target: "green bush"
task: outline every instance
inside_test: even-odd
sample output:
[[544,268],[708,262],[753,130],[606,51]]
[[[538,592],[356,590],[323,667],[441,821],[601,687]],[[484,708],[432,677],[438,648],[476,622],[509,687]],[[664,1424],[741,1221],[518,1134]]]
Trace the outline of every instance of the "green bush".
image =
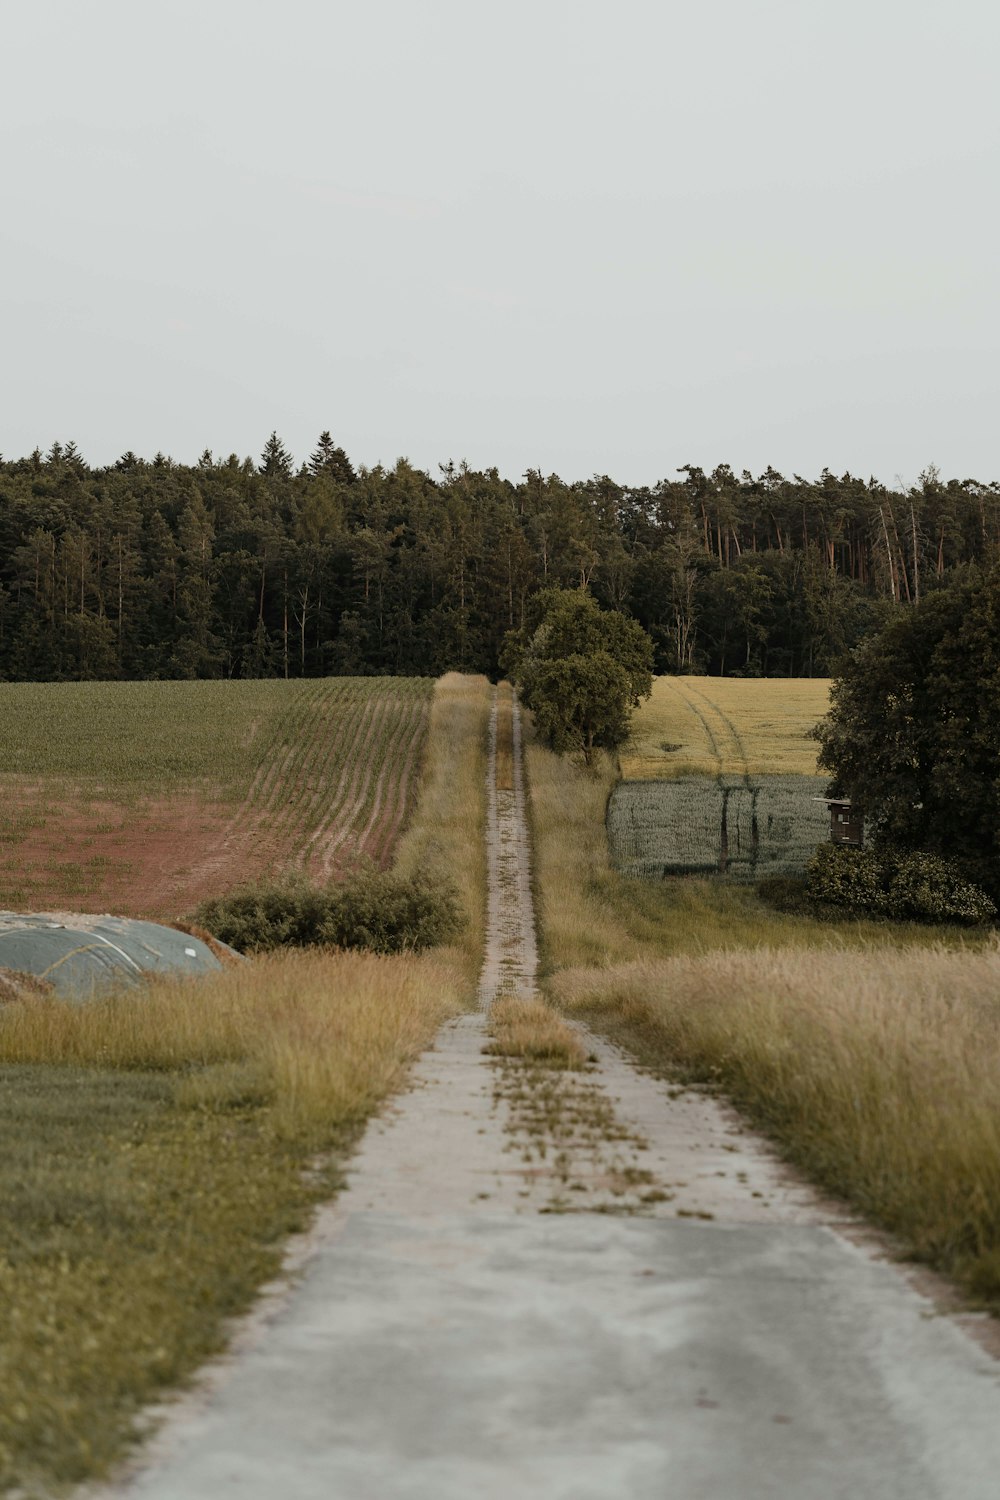
[[887,916],[886,895],[882,877],[882,863],[874,851],[829,844],[819,845],[806,870],[807,890],[811,900],[870,914]]
[[464,924],[457,890],[450,882],[446,884],[419,873],[408,879],[382,873],[374,867],[366,867],[328,893],[328,910],[321,926],[321,941],[345,948],[359,947],[382,953],[418,950],[445,942],[456,936]]
[[940,856],[918,851],[899,856],[888,856],[884,864],[889,878],[888,891],[891,911],[894,916],[920,921],[946,921],[967,924],[980,924],[990,922],[998,914],[995,904],[981,888],[965,879],[955,864]]
[[197,922],[222,941],[243,953],[262,953],[282,947],[330,946],[366,949],[381,953],[415,951],[450,940],[460,931],[463,923],[457,891],[450,885],[419,874],[407,880],[368,866],[362,867],[342,883],[328,887],[317,887],[303,875],[289,874],[277,880],[244,886],[222,897],[202,903],[195,915]]
[[996,906],[987,894],[966,879],[955,863],[928,852],[887,852],[826,844],[818,849],[807,870],[807,892],[813,902],[845,908],[855,914],[925,922],[948,922],[973,925],[987,923],[996,918]]

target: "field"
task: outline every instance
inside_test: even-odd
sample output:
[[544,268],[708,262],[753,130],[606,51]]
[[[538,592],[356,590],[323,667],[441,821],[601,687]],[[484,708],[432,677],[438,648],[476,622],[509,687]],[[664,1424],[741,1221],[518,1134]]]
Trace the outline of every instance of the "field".
[[827,783],[821,778],[794,776],[762,776],[750,783],[688,776],[666,781],[643,781],[617,784],[610,797],[607,814],[608,838],[615,866],[624,874],[653,878],[677,874],[725,874],[732,878],[753,881],[769,876],[801,873],[817,847],[829,834],[829,817],[825,806],[816,800]]
[[170,918],[252,876],[295,866],[327,880],[364,855],[387,867],[413,800],[434,685],[427,679],[369,678],[285,681],[40,684],[0,684],[0,907],[19,909],[67,908]]
[[652,697],[635,713],[632,738],[619,758],[623,780],[613,791],[608,807],[607,828],[614,864],[624,874],[658,878],[670,874],[722,874],[741,880],[800,873],[829,830],[826,809],[814,799],[824,793],[827,779],[816,775],[816,745],[808,733],[826,710],[830,684],[825,680],[765,680],[662,677],[655,680]]
[[737,777],[768,775],[817,775],[817,743],[809,738],[809,731],[828,709],[830,682],[826,679],[751,679],[663,676],[654,680],[652,696],[634,714],[631,739],[619,758],[623,780],[663,779],[682,775],[705,775]]
[[[486,740],[491,694],[486,680],[450,674],[433,685],[413,684],[428,725],[414,807],[392,865],[400,873],[448,873],[457,883],[468,921],[457,945],[422,955],[308,952],[276,954],[195,982],[158,976],[142,988],[80,1006],[47,998],[0,1007],[0,1493],[53,1495],[72,1483],[102,1475],[134,1437],[133,1419],[145,1404],[183,1381],[226,1341],[227,1319],[243,1311],[279,1265],[287,1239],[342,1182],[343,1161],[367,1115],[397,1086],[444,1019],[471,1003],[481,960],[486,871],[484,839]],[[178,738],[180,784],[189,786],[210,752],[213,736],[195,722]],[[161,792],[172,793],[171,769],[154,745],[141,774],[162,776]],[[392,698],[394,684],[332,684],[360,696]],[[80,774],[73,745],[54,745],[49,761]],[[279,822],[286,814],[278,778],[265,797]],[[252,786],[255,760],[231,761]],[[114,780],[102,764],[100,776],[127,794],[127,775]],[[216,715],[221,693],[204,696],[207,715]],[[107,734],[93,753],[107,755]]]

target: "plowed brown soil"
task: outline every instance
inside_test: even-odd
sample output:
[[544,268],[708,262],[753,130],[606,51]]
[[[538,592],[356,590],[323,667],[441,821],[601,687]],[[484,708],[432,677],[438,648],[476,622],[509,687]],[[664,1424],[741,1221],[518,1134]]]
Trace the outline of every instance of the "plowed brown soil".
[[153,798],[95,788],[92,781],[0,775],[0,909],[43,910],[72,906],[74,910],[169,919],[191,912],[201,901],[254,878],[297,866],[321,881],[339,878],[363,857],[388,866],[412,800],[428,720],[428,701],[376,691],[361,701],[346,702],[334,718],[323,712],[319,693],[298,721],[293,744],[278,740],[264,753],[242,799],[235,803],[212,786],[181,787]]

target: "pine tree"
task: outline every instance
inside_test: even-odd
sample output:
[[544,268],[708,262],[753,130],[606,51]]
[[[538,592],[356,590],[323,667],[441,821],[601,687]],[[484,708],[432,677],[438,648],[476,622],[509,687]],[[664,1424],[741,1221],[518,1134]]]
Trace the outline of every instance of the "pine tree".
[[290,478],[292,473],[292,457],[273,429],[262,452],[259,469],[262,474],[269,477]]
[[334,444],[331,434],[328,430],[320,434],[317,448],[311,456],[309,463],[309,468],[313,474],[329,473],[336,481],[347,484],[355,484],[357,477],[356,473],[344,449]]

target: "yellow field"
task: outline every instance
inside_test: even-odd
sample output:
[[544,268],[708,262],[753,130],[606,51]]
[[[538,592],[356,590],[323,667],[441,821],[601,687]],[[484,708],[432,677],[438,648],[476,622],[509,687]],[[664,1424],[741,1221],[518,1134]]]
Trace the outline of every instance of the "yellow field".
[[619,757],[624,780],[665,779],[693,773],[739,775],[817,774],[817,745],[807,734],[829,708],[829,679],[748,679],[687,676],[663,676],[655,679],[652,695],[634,714],[631,738]]

